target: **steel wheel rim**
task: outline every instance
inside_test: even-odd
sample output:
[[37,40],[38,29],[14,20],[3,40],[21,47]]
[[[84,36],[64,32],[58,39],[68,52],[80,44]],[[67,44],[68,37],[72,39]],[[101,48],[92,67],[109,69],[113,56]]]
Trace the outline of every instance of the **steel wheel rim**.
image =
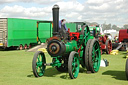
[[93,67],[96,73],[99,69],[100,65],[101,54],[100,56],[101,53],[100,52],[99,43],[97,42],[95,42],[93,47],[92,54],[92,59]]
[[74,55],[74,57],[72,63],[72,72],[75,79],[78,75],[79,73],[79,60],[77,56],[78,55]]
[[41,54],[40,53],[37,57],[36,64],[36,70],[39,76],[43,76],[45,71],[45,67],[47,66],[44,66],[45,60],[43,55]]

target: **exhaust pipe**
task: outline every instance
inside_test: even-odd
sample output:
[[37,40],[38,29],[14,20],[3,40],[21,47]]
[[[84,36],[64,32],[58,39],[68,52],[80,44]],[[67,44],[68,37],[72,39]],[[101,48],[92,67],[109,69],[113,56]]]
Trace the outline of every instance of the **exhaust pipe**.
[[53,15],[53,36],[58,34],[59,28],[59,6],[58,5],[54,5],[52,9]]

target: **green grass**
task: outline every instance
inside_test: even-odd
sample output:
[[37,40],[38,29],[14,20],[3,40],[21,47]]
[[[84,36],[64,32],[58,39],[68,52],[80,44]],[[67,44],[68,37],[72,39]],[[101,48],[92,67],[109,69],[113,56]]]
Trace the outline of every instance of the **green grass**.
[[[109,62],[109,66],[100,68],[99,72],[94,74],[88,74],[86,73],[86,69],[80,69],[80,72],[77,79],[71,80],[69,77],[68,73],[62,73],[58,72],[55,68],[49,67],[46,68],[45,74],[43,77],[37,78],[34,77],[32,71],[32,61],[34,53],[33,52],[17,51],[0,51],[0,85],[127,85],[128,83],[128,81],[126,81],[125,71],[125,67],[126,59],[124,58],[126,54],[124,53],[126,52],[121,52],[117,55],[105,55],[107,54],[102,55],[102,59],[107,59]],[[50,55],[49,57],[47,53],[46,55],[47,62],[50,62],[51,60]]]

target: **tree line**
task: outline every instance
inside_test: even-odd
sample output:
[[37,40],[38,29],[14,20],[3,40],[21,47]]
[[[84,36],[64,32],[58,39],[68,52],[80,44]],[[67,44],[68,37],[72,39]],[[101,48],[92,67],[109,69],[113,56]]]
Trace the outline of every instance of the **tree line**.
[[122,26],[124,27],[119,27],[116,25],[106,24],[102,24],[103,31],[104,30],[108,30],[113,29],[119,31],[121,29],[128,29],[128,24],[124,25]]
[[[103,30],[109,30],[113,29],[119,31],[121,29],[128,29],[128,24],[123,25],[123,27],[118,27],[117,25],[105,24],[105,23],[101,25]],[[93,23],[88,22],[84,22],[88,25],[98,25],[98,23],[96,22],[91,22]]]

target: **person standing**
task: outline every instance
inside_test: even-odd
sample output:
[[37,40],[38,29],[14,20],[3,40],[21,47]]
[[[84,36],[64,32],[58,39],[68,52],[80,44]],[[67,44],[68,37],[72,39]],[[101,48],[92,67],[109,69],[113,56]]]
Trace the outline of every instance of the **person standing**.
[[59,27],[61,30],[62,25],[67,32],[68,30],[68,29],[65,24],[66,24],[66,20],[64,19],[63,19],[59,21]]

